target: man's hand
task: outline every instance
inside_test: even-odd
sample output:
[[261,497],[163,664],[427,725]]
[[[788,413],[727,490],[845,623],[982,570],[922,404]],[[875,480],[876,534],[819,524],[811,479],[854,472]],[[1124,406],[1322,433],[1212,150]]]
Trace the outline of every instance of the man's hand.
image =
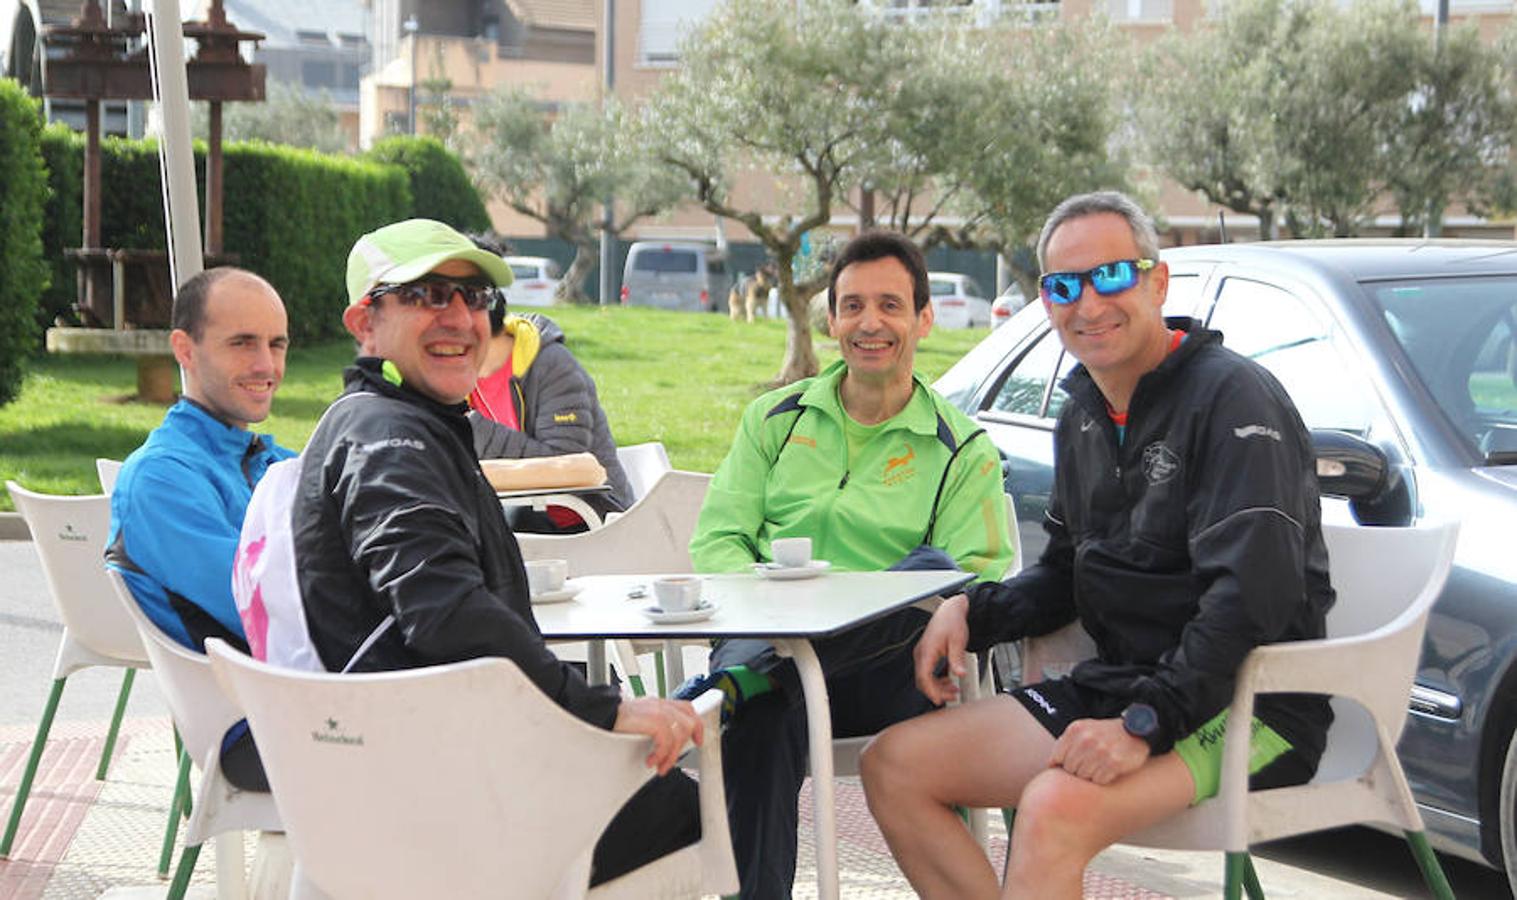
[[612,730],[619,733],[638,734],[653,738],[653,749],[645,761],[649,766],[655,768],[660,775],[666,774],[674,765],[687,740],[699,745],[703,739],[703,724],[690,702],[648,697],[623,699],[618,708],[617,716]]
[[1099,785],[1106,785],[1139,768],[1150,758],[1149,746],[1145,741],[1128,733],[1120,718],[1106,719],[1083,719],[1073,722],[1056,742],[1050,760],[1050,766],[1059,766],[1071,774]]
[[[957,679],[965,674],[964,656],[969,634],[967,622],[968,598],[962,593],[941,602],[914,648],[915,681],[920,692],[935,704],[940,705],[959,696]],[[946,668],[939,667],[946,660]]]

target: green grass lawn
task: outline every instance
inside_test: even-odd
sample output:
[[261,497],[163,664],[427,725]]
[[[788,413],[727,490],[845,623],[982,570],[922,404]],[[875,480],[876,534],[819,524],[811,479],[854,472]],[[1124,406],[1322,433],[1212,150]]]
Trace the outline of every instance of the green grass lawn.
[[[784,349],[784,323],[765,319],[750,325],[715,316],[632,308],[556,308],[548,312],[567,332],[569,346],[595,379],[618,444],[662,440],[675,467],[711,472],[725,454],[741,410],[777,371]],[[135,362],[122,356],[51,356],[33,361],[19,400],[0,409],[0,481],[15,480],[28,488],[50,493],[87,494],[99,491],[93,463],[96,457],[124,458],[160,423],[165,409],[124,400],[135,390]],[[269,419],[256,429],[273,434],[283,446],[302,448],[324,408],[341,390],[341,369],[354,357],[351,341],[291,349],[286,374]],[[930,382],[985,336],[983,331],[936,331],[918,347],[917,368]],[[837,357],[835,344],[818,337],[817,346],[823,366]],[[0,490],[0,510],[14,509],[8,494]]]

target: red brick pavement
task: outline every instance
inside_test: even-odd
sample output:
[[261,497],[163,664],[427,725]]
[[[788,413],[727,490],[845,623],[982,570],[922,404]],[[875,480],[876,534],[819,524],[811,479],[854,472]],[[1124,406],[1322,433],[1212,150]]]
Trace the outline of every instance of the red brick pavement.
[[[102,786],[93,776],[105,743],[102,736],[49,740],[43,755],[9,860],[0,859],[0,900],[34,900],[40,896]],[[0,828],[8,817],[30,748],[30,741],[0,745],[0,817]],[[123,734],[117,739],[116,752],[119,756],[131,738]]]

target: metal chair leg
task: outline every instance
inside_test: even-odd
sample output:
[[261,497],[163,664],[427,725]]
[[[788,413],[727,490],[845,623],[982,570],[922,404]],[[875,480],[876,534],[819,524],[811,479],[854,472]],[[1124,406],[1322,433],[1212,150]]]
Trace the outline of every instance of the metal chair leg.
[[121,723],[134,681],[136,669],[126,667],[112,719],[96,774],[96,780],[104,780],[113,754]]
[[1244,858],[1243,885],[1246,895],[1252,900],[1264,900],[1264,893],[1252,860],[1251,854],[1245,853]]
[[1455,896],[1443,870],[1423,831],[1406,831],[1405,836],[1428,888],[1437,900],[1454,900]]
[[1241,852],[1226,852],[1225,859],[1224,900],[1241,900],[1244,875],[1248,862],[1248,854]]
[[183,852],[166,896],[166,900],[183,900],[195,867],[202,846],[197,844],[185,848]]
[[[182,750],[178,753],[180,762],[176,782],[176,788],[171,804],[157,871],[160,878],[167,878],[171,861],[181,814],[188,800],[188,778],[190,763],[190,756]],[[193,867],[193,861],[189,864]]]
[[46,742],[65,683],[67,678],[54,679],[43,715],[39,723],[27,764],[18,787],[4,835],[0,840],[0,858],[9,856]]

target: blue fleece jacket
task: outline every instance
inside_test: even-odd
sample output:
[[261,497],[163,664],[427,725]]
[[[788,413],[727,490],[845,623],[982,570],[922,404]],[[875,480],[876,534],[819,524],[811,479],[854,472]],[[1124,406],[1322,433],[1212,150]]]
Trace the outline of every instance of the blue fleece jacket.
[[225,424],[192,400],[180,399],[143,445],[125,459],[112,494],[107,561],[121,572],[140,605],[159,627],[189,648],[200,650],[205,637],[225,632],[245,644],[244,633],[231,591],[231,573],[242,523],[254,486],[272,462],[296,455],[265,437]]

